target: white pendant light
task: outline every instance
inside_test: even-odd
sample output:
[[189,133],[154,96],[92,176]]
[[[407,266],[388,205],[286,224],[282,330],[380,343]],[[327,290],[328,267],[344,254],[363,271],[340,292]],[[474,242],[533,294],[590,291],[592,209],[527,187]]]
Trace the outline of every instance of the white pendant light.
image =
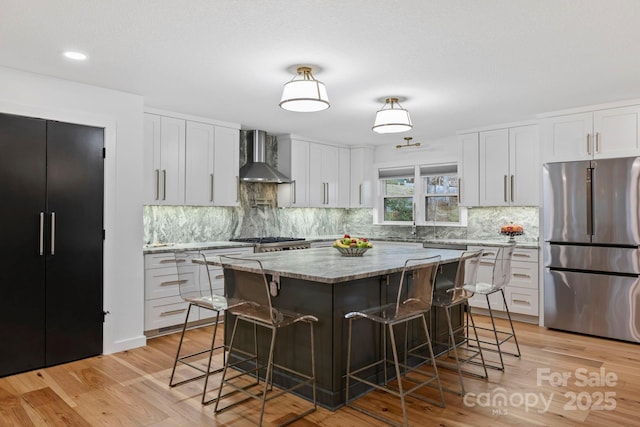
[[398,102],[398,98],[387,98],[384,105],[381,110],[377,111],[375,121],[372,130],[378,133],[393,133],[404,132],[412,129],[412,123],[408,111],[401,106]]
[[330,107],[329,101],[325,85],[313,77],[311,67],[302,66],[297,68],[297,73],[291,81],[285,83],[279,105],[285,110],[299,112],[314,112],[324,110]]

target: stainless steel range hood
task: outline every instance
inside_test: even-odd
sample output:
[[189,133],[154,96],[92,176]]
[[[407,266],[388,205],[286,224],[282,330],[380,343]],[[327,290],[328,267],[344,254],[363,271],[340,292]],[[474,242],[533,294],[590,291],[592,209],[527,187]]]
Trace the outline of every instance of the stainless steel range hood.
[[289,183],[291,180],[266,162],[266,138],[267,136],[265,131],[254,130],[247,132],[247,162],[240,170],[240,180],[247,182],[280,183]]

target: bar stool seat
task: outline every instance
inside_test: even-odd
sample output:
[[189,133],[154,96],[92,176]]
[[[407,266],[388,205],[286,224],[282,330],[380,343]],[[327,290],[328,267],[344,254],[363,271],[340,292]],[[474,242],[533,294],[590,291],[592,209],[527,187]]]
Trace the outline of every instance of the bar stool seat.
[[[453,287],[445,290],[437,291],[434,296],[433,305],[444,309],[446,314],[448,330],[448,339],[446,357],[450,359],[450,353],[453,353],[454,364],[446,360],[436,359],[438,366],[457,371],[460,384],[460,390],[449,390],[461,395],[465,395],[465,390],[463,378],[463,373],[486,379],[488,378],[484,357],[473,316],[468,307],[468,300],[474,294],[467,287],[475,284],[477,277],[477,271],[482,254],[482,250],[462,252],[454,281]],[[451,312],[454,307],[459,307],[467,313],[467,324],[463,323],[460,327],[454,328],[452,322],[452,316]],[[476,364],[482,367],[484,374],[463,369],[464,364]],[[468,325],[469,320],[472,326],[473,336],[468,335]],[[459,355],[459,350],[464,350],[464,355]]]
[[[178,280],[179,293],[183,301],[189,304],[187,310],[169,383],[170,387],[174,387],[204,378],[204,383],[201,401],[204,405],[212,403],[216,398],[206,399],[209,376],[222,371],[222,366],[211,370],[213,355],[215,351],[221,351],[223,356],[223,366],[226,357],[224,344],[215,346],[218,329],[220,314],[230,307],[243,303],[236,299],[228,299],[221,295],[216,295],[213,291],[209,270],[204,262],[204,255],[197,251],[175,251],[174,256]],[[193,307],[209,310],[215,312],[211,345],[206,349],[181,356],[182,347],[191,311]],[[178,364],[185,365],[201,373],[177,382],[173,382]],[[195,357],[208,354],[207,368],[205,369],[195,364]],[[198,265],[191,261],[202,258],[203,263]]]
[[[477,329],[485,330],[491,332],[493,336],[493,340],[489,341],[485,340],[481,340],[485,350],[497,352],[499,356],[500,365],[487,364],[487,367],[499,370],[504,370],[503,354],[508,354],[519,358],[521,355],[515,331],[506,299],[504,291],[504,287],[508,284],[511,278],[512,271],[511,267],[515,244],[512,244],[498,249],[494,263],[491,283],[476,282],[475,285],[471,284],[465,286],[466,289],[476,294],[485,295],[492,327],[488,328],[478,326]],[[490,301],[490,295],[497,292],[501,292],[510,327],[510,331],[499,330],[496,325],[494,316]],[[513,338],[516,350],[515,353],[502,350],[502,345]]]
[[[435,278],[440,260],[440,256],[424,258],[409,259],[404,263],[396,300],[392,303],[347,313],[344,318],[348,320],[348,345],[346,379],[346,405],[379,420],[392,425],[399,425],[387,417],[369,410],[354,403],[358,398],[350,398],[351,380],[386,392],[400,399],[404,422],[403,426],[408,426],[408,422],[405,398],[410,396],[444,408],[445,404],[425,316],[431,308]],[[381,326],[383,330],[382,355],[380,359],[352,370],[353,321],[358,319],[365,319]],[[407,342],[409,333],[408,324],[413,321],[418,321],[424,334],[425,339],[409,348]],[[434,382],[439,394],[439,401],[416,394],[417,390]],[[405,331],[404,354],[398,351],[396,340],[396,327],[402,325],[406,327]],[[383,385],[371,381],[371,372],[381,366],[383,374]],[[389,335],[393,359],[387,358],[387,330]],[[419,368],[430,361],[434,372],[427,372]],[[387,370],[388,365],[394,366],[393,377],[389,378]],[[375,348],[360,348],[359,351],[376,352]],[[394,377],[397,381],[394,386],[390,382]],[[429,352],[424,356],[425,349]],[[407,363],[411,357],[412,363]],[[399,361],[403,355],[403,362]]]
[[[266,402],[302,387],[312,387],[312,406],[279,425],[286,425],[307,415],[317,409],[314,331],[314,325],[318,320],[316,316],[288,311],[273,307],[270,290],[270,283],[259,260],[226,256],[219,256],[225,273],[225,289],[229,295],[245,303],[228,308],[228,312],[236,316],[229,345],[230,356],[225,364],[214,410],[215,414],[251,399],[260,401],[261,405],[258,425],[262,425]],[[307,324],[309,328],[310,365],[309,372],[302,372],[292,367],[275,363],[275,354],[277,339],[277,331],[296,324]],[[253,325],[254,335],[254,351],[250,352],[236,347],[238,325],[242,322]],[[271,333],[268,355],[266,363],[260,361],[258,353],[258,343],[255,331],[257,327],[267,328]],[[293,386],[275,392],[272,387],[274,368],[286,373]],[[245,394],[246,398],[228,404],[224,407],[219,407],[222,396],[222,392],[225,387],[230,387],[233,391]],[[242,382],[242,378],[249,376],[257,381],[255,385],[260,385],[260,371],[264,371],[264,383],[259,391],[254,390]],[[230,266],[230,263],[242,265],[243,271]],[[229,367],[240,368],[235,374],[230,371]],[[231,355],[240,360],[230,363]],[[253,368],[247,369],[248,362],[253,362]],[[281,349],[286,352],[292,349]],[[301,347],[307,347],[304,342]]]

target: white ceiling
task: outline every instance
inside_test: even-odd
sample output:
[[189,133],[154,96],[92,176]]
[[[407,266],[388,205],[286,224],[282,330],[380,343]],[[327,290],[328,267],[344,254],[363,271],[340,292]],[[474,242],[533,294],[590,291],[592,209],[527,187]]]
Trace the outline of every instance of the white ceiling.
[[[640,97],[640,0],[53,0],[2,0],[0,12],[0,65],[143,95],[147,106],[239,123],[246,129],[257,128],[273,133],[292,133],[326,141],[356,144],[397,144],[407,135],[416,141],[452,136],[456,130],[533,118],[536,113]],[[327,85],[332,108],[318,113],[292,113],[278,107],[282,85],[293,77],[292,66],[309,63],[321,67],[313,74]],[[379,135],[371,131],[375,113],[386,96],[403,96],[415,127],[408,133]],[[62,50],[80,50],[90,57],[82,64],[61,57]]]

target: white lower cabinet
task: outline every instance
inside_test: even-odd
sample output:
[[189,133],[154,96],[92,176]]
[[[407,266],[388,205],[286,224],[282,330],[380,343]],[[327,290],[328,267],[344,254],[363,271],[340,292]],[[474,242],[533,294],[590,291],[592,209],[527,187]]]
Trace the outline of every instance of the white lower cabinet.
[[[172,253],[159,253],[155,254],[145,254],[145,334],[150,336],[174,330],[183,324],[189,304],[184,302],[180,296],[179,289],[179,281],[174,258]],[[222,255],[240,256],[249,253],[253,253],[253,247],[204,250],[200,251],[207,256]],[[210,266],[209,269],[214,293],[223,294],[224,290],[224,278],[221,267]],[[215,313],[209,310],[200,310],[192,307],[189,317],[189,322],[203,321],[203,323],[215,316]],[[199,271],[195,264],[193,270],[194,274]]]
[[[516,248],[513,255],[511,280],[504,290],[508,308],[511,313],[528,315],[538,317],[539,313],[538,251],[534,249],[528,249]],[[483,250],[485,256],[480,264],[478,272],[478,281],[491,283],[493,271],[494,260],[498,247],[469,246],[467,250]],[[491,310],[505,311],[504,303],[500,291],[490,295]],[[486,296],[477,294],[471,298],[469,302],[472,307],[487,309]]]

